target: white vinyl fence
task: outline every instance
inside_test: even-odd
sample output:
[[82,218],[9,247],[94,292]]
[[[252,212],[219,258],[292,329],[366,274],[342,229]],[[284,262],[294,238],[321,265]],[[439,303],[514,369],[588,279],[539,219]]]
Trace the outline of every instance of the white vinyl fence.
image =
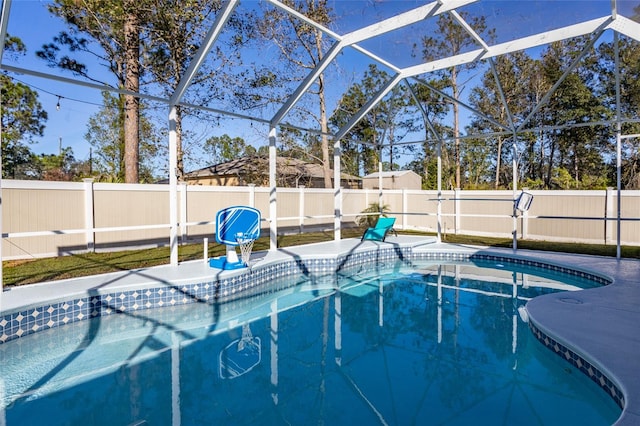
[[[90,180],[81,183],[2,180],[2,260],[55,256],[76,252],[169,245],[169,185],[95,183]],[[517,216],[517,238],[522,239],[595,243],[616,245],[618,231],[618,199],[616,190],[596,191],[529,191],[534,197],[531,209]],[[443,191],[440,198],[441,233],[504,237],[513,237],[513,191]],[[218,210],[233,205],[250,205],[260,210],[263,218],[263,235],[267,235],[269,226],[269,189],[261,187],[220,187],[179,185],[179,218],[181,242],[201,241],[204,237],[213,240],[215,215]],[[360,190],[342,189],[341,227],[353,226],[356,217],[373,202],[388,206],[388,215],[396,217],[396,229],[437,232],[438,218],[438,195],[436,191],[402,190]],[[279,233],[322,230],[334,232],[334,189],[296,188],[277,188],[277,224]],[[640,191],[622,191],[620,199],[620,237],[622,245],[640,245]]]

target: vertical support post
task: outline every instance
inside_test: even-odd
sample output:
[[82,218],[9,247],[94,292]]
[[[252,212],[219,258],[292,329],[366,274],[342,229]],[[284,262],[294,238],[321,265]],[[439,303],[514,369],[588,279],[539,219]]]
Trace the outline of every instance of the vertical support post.
[[[3,223],[3,213],[2,215],[3,207],[3,197],[2,166],[2,155],[0,149],[0,314],[2,311],[3,285],[3,252],[2,248],[4,244],[2,221]],[[0,385],[2,385],[2,380],[0,377]],[[0,141],[1,143],[2,138],[0,135]],[[0,133],[1,135],[1,124],[0,126]]]
[[203,240],[203,259],[206,264],[208,261],[208,248],[209,240],[206,236]]
[[616,159],[617,179],[616,202],[616,257],[619,261],[621,257],[621,216],[622,204],[621,181],[621,171],[622,167],[621,162],[622,151],[621,144],[622,146],[621,137],[621,125],[619,121],[616,126]]
[[379,303],[378,305],[379,313],[378,324],[380,328],[384,327],[384,282],[382,279],[378,279],[378,298]]
[[522,223],[522,228],[521,232],[522,232],[521,238],[523,239],[527,239],[528,237],[528,210],[524,210],[521,215]]
[[94,208],[94,190],[93,186],[94,178],[83,178],[84,194],[84,200],[85,234],[87,249],[90,253],[95,251],[95,234],[94,229],[95,225]]
[[250,183],[249,185],[248,183],[249,191],[249,206],[255,208],[255,187],[256,185],[252,183]]
[[402,218],[402,230],[407,229],[407,221],[408,215],[406,214],[408,207],[408,197],[406,188],[402,188],[402,209],[403,213]]
[[[3,277],[3,250],[2,250],[4,243],[2,222],[3,224],[3,214],[2,214],[4,198],[3,199],[2,178],[2,153],[0,149],[0,312],[2,312]],[[6,34],[11,6],[11,0],[4,0],[1,7],[0,22],[0,60],[2,59],[4,52]],[[1,146],[3,130],[0,119],[0,144]],[[4,421],[4,408],[0,413],[0,422]],[[3,382],[0,377],[0,393],[3,393]],[[0,105],[2,100],[1,95],[0,96]]]
[[454,214],[454,234],[458,234],[460,227],[460,213],[461,208],[460,197],[460,188],[455,188],[454,191],[454,207],[455,205]]
[[304,226],[305,206],[305,190],[304,192],[305,187],[306,186],[302,185],[300,186],[299,187],[299,233],[303,233],[304,231]]
[[171,411],[172,415],[172,426],[179,426],[181,423],[180,396],[180,340],[175,331],[171,333],[171,393],[172,407]]
[[277,202],[276,179],[276,158],[277,154],[276,150],[277,134],[276,127],[272,126],[269,133],[269,210],[270,232],[270,250],[273,251],[277,250]]
[[342,338],[341,315],[342,317],[341,308],[341,295],[342,293],[338,290],[333,297],[335,306],[334,309],[334,339],[335,359],[336,365],[341,366],[342,357],[341,349],[342,351]]
[[380,160],[378,166],[378,187],[379,185],[378,202],[380,212],[382,212],[383,200],[383,179],[382,175],[383,171],[383,167],[381,159]]
[[605,232],[604,241],[606,245],[612,241],[613,231],[613,223],[611,219],[615,216],[614,197],[614,193],[613,188],[607,188],[605,195]]
[[618,33],[614,31],[614,43],[616,87],[616,170],[617,204],[616,227],[616,257],[619,261],[621,257],[621,171],[622,167],[621,162],[622,149],[621,130],[621,99],[620,76],[619,51],[619,40]]
[[340,140],[336,139],[334,142],[334,241],[341,241],[341,231],[342,209],[343,209],[342,202],[341,173],[341,147]]
[[512,197],[513,201],[512,214],[512,228],[513,240],[512,247],[514,251],[517,250],[517,211],[516,207],[517,191],[517,154],[516,137],[514,134],[513,138],[512,151],[513,149],[512,162],[512,183],[513,193]]
[[270,366],[271,372],[270,379],[272,390],[271,396],[275,406],[277,406],[279,402],[279,398],[278,387],[279,381],[278,358],[278,301],[276,300],[272,301],[270,307],[271,312],[270,317]]
[[437,280],[437,338],[438,344],[442,343],[443,331],[443,323],[442,312],[443,298],[442,275],[442,264],[438,264],[437,271],[438,271]]
[[442,147],[442,142],[443,141],[439,140],[437,148],[437,241],[438,243],[442,242],[442,161],[441,157]]
[[170,262],[171,266],[178,266],[178,223],[177,183],[177,110],[175,105],[171,107],[169,115],[169,214],[170,236]]
[[186,182],[181,182],[179,186],[180,200],[180,217],[179,221],[180,225],[180,243],[184,245],[187,241],[188,234],[187,219],[187,186]]
[[515,270],[512,274],[512,353],[516,354],[517,350],[518,320],[518,308],[517,310],[518,297],[517,272],[516,274]]

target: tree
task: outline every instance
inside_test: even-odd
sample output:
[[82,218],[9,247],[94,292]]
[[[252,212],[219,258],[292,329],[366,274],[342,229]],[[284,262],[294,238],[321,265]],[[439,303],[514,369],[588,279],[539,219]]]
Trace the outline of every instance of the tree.
[[[398,152],[394,152],[393,144],[404,137],[406,132],[416,130],[416,125],[407,113],[413,103],[405,86],[396,86],[391,90],[390,94],[367,113],[344,137],[342,150],[345,172],[359,176],[361,168],[364,174],[377,171],[379,161],[382,161],[380,150],[383,145],[389,145],[389,169],[394,170],[394,160],[398,158]],[[353,84],[341,98],[338,107],[330,119],[332,126],[339,128],[346,124],[351,117],[360,110],[369,99],[375,95],[390,78],[387,73],[379,69],[374,65],[370,65],[361,82]]]
[[[631,135],[640,134],[640,124],[632,120],[640,114],[640,43],[625,37],[619,37],[620,90],[620,106],[622,122],[621,129],[622,134]],[[615,53],[614,42],[600,44],[597,51],[602,59],[594,65],[594,71],[597,75],[597,83],[595,87],[599,96],[611,111],[616,111],[615,62]],[[640,189],[640,138],[624,139],[621,178],[621,184],[624,189]],[[615,158],[612,157],[610,168],[610,178],[611,182],[616,182],[616,171]],[[637,19],[640,15],[640,5],[634,9]]]
[[[1,73],[0,78],[0,96],[2,100],[1,126],[2,130],[2,177],[23,178],[31,176],[35,173],[32,166],[34,157],[33,153],[26,143],[33,143],[33,136],[42,136],[46,121],[48,117],[38,99],[38,94],[26,85],[14,81],[7,73]],[[5,48],[9,54],[22,55],[26,52],[26,47],[19,38],[7,35],[5,42]]]
[[[524,114],[530,110],[533,105],[530,101],[530,85],[526,82],[531,82],[534,77],[534,61],[524,52],[514,52],[516,53],[501,56],[495,59],[495,68],[500,81],[499,86],[492,71],[488,69],[483,75],[482,84],[472,89],[470,97],[470,103],[473,107],[486,116],[490,117],[507,127],[511,126],[510,119],[514,121],[513,125],[518,125],[525,119]],[[495,159],[493,183],[495,189],[502,187],[508,187],[510,183],[507,179],[509,172],[503,170],[503,158],[509,158],[510,154],[505,151],[505,142],[507,138],[511,138],[514,144],[513,136],[496,135],[485,138],[484,141],[492,146],[493,155]],[[482,117],[478,116],[471,122],[471,132],[496,132],[504,131],[504,127],[500,127]]]
[[[89,118],[85,138],[95,149],[95,163],[98,181],[121,182],[125,181],[126,172],[125,159],[125,144],[124,133],[125,109],[123,108],[124,98],[120,96],[115,96],[108,92],[103,92],[103,106],[99,112]],[[160,152],[158,137],[153,126],[143,113],[140,122],[140,147],[141,157],[139,181],[150,182],[154,180],[153,168],[153,162]]]
[[76,160],[71,147],[64,147],[59,154],[42,154],[36,158],[36,163],[40,171],[39,179],[50,181],[73,181],[85,177],[90,176],[90,166],[89,162]]
[[[144,65],[152,79],[151,83],[155,84],[169,97],[173,95],[199,46],[203,41],[208,25],[213,22],[223,3],[219,0],[148,0],[152,3],[151,12],[148,16],[148,51],[145,57]],[[226,25],[231,34],[219,39],[217,48],[212,50],[213,59],[202,64],[198,72],[191,81],[191,86],[202,90],[190,90],[185,95],[189,103],[206,105],[213,99],[220,101],[237,87],[242,76],[226,72],[239,60],[238,50],[252,38],[245,35],[251,32],[253,20],[235,12]],[[177,162],[177,176],[180,181],[184,173],[185,137],[183,126],[183,118],[190,110],[177,104],[176,110]],[[224,87],[213,82],[226,81]],[[203,114],[194,110],[193,114]]]
[[438,189],[438,150],[441,149],[440,156],[442,163],[442,179],[448,183],[448,187],[455,188],[455,170],[448,154],[451,150],[447,145],[447,135],[452,134],[452,129],[444,125],[443,121],[447,113],[447,105],[442,96],[430,87],[436,88],[440,92],[446,85],[448,80],[437,78],[426,82],[428,86],[423,83],[413,85],[412,89],[423,113],[425,140],[421,147],[423,151],[414,150],[414,159],[410,164],[410,169],[423,176],[423,189]]
[[[71,30],[59,33],[51,43],[44,45],[37,55],[48,62],[49,66],[60,68],[107,86],[111,85],[97,77],[87,66],[67,54],[61,54],[61,49],[66,48],[71,53],[80,53],[92,56],[100,63],[104,64],[116,78],[118,88],[134,93],[139,92],[140,68],[140,26],[144,19],[144,15],[148,10],[144,0],[105,1],[99,0],[88,0],[81,2],[73,0],[56,0],[48,6],[51,13],[64,19]],[[134,94],[119,95],[123,98],[122,107],[125,112],[124,119],[125,157],[125,182],[136,184],[139,180],[139,101]],[[100,45],[101,49],[97,49],[83,34],[87,35]]]
[[[422,56],[427,61],[446,56],[461,54],[468,46],[474,46],[478,43],[464,28],[455,21],[451,14],[440,14],[437,23],[438,27],[437,36],[426,36],[422,38]],[[454,144],[455,178],[456,187],[461,187],[461,156],[459,122],[459,109],[458,102],[453,102],[453,132]],[[455,66],[438,73],[443,77],[447,79],[454,99],[459,99],[460,91],[458,82],[459,68]],[[470,25],[479,34],[486,32],[486,25],[484,16],[472,18]],[[468,21],[468,13],[460,13],[464,19]],[[477,65],[474,63],[464,67],[468,69]],[[493,31],[488,31],[490,37]]]
[[[290,14],[282,12],[276,9],[271,9],[265,12],[265,19],[260,24],[260,31],[263,37],[276,43],[280,51],[280,56],[285,64],[309,72],[317,67],[324,57],[325,45],[323,32]],[[321,73],[310,90],[317,98],[318,104],[311,110],[306,110],[303,114],[316,120],[320,128],[321,153],[325,187],[332,188],[332,181],[328,131],[328,121],[326,95],[325,74]],[[327,26],[334,18],[328,0],[285,0],[284,3],[318,23]],[[275,76],[270,72],[271,79],[267,79],[268,85],[284,84],[280,81],[274,80]],[[291,76],[296,74],[281,73],[281,75]]]
[[256,151],[254,147],[245,143],[244,139],[239,137],[231,138],[229,135],[225,134],[221,136],[214,136],[210,138],[205,142],[204,147],[205,152],[208,152],[213,163],[219,163],[231,161],[231,160],[246,156],[255,155]]
[[[344,172],[354,175],[366,174],[376,169],[377,159],[375,147],[377,138],[372,120],[372,114],[366,114],[361,120],[357,122],[347,134],[341,139],[341,159]],[[373,95],[372,79],[365,74],[362,82],[351,85],[340,99],[338,106],[330,118],[331,125],[335,128],[339,128],[345,125],[354,114],[358,112],[366,102],[368,97]]]
[[[123,27],[125,76],[124,89],[130,92],[138,94],[140,87],[140,28],[141,20],[140,5],[137,0],[123,0],[124,23]],[[124,157],[125,171],[125,183],[137,183],[140,178],[139,156],[140,152],[140,100],[135,94],[124,94],[124,135],[125,153]]]
[[[568,75],[553,94],[542,110],[544,124],[549,125],[570,125],[547,131],[548,141],[546,175],[544,180],[547,187],[553,187],[552,175],[557,168],[563,168],[570,172],[579,187],[582,176],[603,176],[606,172],[603,156],[607,155],[608,145],[607,130],[601,126],[589,126],[575,127],[571,125],[603,120],[610,118],[609,112],[588,86],[591,75],[587,62]],[[583,48],[586,39],[576,39],[576,40],[552,43],[543,54],[541,60],[543,75],[549,82],[556,81]]]

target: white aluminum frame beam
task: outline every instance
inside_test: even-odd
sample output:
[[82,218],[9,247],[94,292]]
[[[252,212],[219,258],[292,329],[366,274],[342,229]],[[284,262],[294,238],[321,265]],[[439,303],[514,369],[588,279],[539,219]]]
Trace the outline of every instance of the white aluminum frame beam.
[[348,133],[362,118],[365,115],[381,101],[403,78],[401,74],[397,74],[384,85],[379,92],[364,105],[356,114],[352,116],[350,120],[334,135],[334,139],[338,141]]
[[427,82],[417,77],[412,78],[419,83],[424,85],[437,94],[459,105],[490,122],[495,125],[501,128],[512,131],[513,129],[482,113],[469,105],[438,89],[433,86]]
[[481,46],[483,50],[488,51],[489,47],[486,43],[480,36],[462,17],[456,10],[452,10],[450,13],[458,23],[458,24],[462,26],[469,35],[476,40],[477,43]]
[[403,77],[411,77],[456,66],[464,65],[472,62],[509,53],[549,44],[553,42],[589,34],[597,31],[602,28],[606,29],[611,25],[612,19],[609,15],[605,17],[596,19],[554,30],[549,31],[494,45],[488,47],[488,50],[478,49],[449,57],[406,68],[402,70]]
[[[3,58],[6,35],[11,4],[11,0],[4,0],[2,4],[2,9],[0,17],[0,63],[2,63],[2,58]],[[2,201],[4,200],[2,192],[2,154],[0,151],[0,312],[2,312],[3,275],[2,256],[2,247],[3,243],[2,238],[2,224],[3,220],[2,209]],[[2,129],[0,123],[0,142],[2,142],[2,138],[1,134]],[[2,101],[1,96],[0,101]]]
[[0,64],[3,58],[4,52],[5,40],[6,42],[7,29],[9,18],[11,6],[11,0],[3,0],[2,4],[2,8],[0,18]]
[[[277,0],[267,0],[273,5],[324,32],[337,40],[315,68],[302,82],[274,116],[270,125],[277,125],[308,90],[322,72],[326,69],[346,46],[356,46],[359,51],[374,59],[378,57],[357,46],[356,43],[378,36],[421,21],[429,17],[450,11],[457,7],[472,3],[478,0],[436,1],[354,31],[343,36],[337,34]],[[396,72],[400,70],[386,62],[385,65],[390,65]]]
[[516,130],[516,133],[519,133],[529,121],[542,107],[549,99],[558,88],[580,63],[587,53],[589,53],[606,28],[603,26],[596,33],[586,45],[581,52],[564,72],[556,82],[544,96],[531,112],[527,116]]
[[515,122],[507,101],[504,92],[499,75],[496,68],[494,58],[490,58],[488,59],[490,66],[502,104],[505,109],[511,130],[515,132],[516,131]]
[[215,21],[204,39],[198,50],[190,62],[189,66],[182,77],[170,99],[170,107],[178,104],[200,68],[204,62],[210,50],[216,41],[235,8],[239,4],[239,0],[227,0],[216,17]]
[[[335,139],[339,140],[391,90],[400,81],[405,78],[414,76],[490,58],[500,55],[546,44],[595,32],[602,32],[610,26],[613,20],[608,16],[545,32],[484,48],[410,67],[404,69],[386,84],[379,93],[362,107],[351,119],[348,123],[335,134]],[[506,129],[509,128],[496,122],[500,126]]]
[[640,23],[634,21],[618,14],[613,20],[613,21],[608,27],[608,29],[611,29],[619,33],[640,42]]

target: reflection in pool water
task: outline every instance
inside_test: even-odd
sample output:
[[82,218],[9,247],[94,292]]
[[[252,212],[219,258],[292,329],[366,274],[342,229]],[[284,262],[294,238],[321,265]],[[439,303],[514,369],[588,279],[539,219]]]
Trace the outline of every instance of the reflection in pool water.
[[410,268],[399,262],[380,269],[362,268],[349,275],[310,280],[281,292],[220,305],[194,304],[103,317],[41,332],[0,345],[0,418],[7,426],[35,424],[148,424],[152,425],[231,424],[483,424],[612,424],[622,411],[596,384],[537,342],[522,319],[524,303],[538,294],[596,286],[586,280],[520,267],[517,271],[507,264],[447,264],[417,263]]

